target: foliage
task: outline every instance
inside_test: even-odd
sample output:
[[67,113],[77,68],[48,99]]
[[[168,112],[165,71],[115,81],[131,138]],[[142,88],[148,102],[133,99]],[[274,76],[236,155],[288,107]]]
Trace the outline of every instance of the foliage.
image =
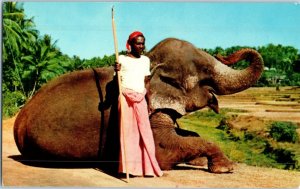
[[[257,166],[272,167],[282,169],[287,169],[300,170],[300,167],[298,163],[300,160],[300,156],[295,155],[300,153],[299,149],[299,145],[292,143],[283,143],[272,140],[267,133],[258,135],[258,133],[245,129],[237,129],[232,126],[228,120],[234,119],[239,116],[232,114],[240,111],[229,109],[221,109],[220,114],[215,114],[210,110],[202,110],[184,117],[178,120],[179,124],[181,128],[191,130],[196,132],[203,138],[217,144],[232,161],[239,162]],[[268,127],[266,125],[261,128]]]
[[299,169],[299,166],[298,161],[294,152],[288,149],[278,148],[277,149],[273,147],[268,142],[267,144],[264,151],[262,152],[272,159],[277,160],[275,161],[279,164],[277,165],[281,167],[284,169]]
[[[295,72],[289,75],[289,79],[286,79],[284,82],[285,85],[290,86],[300,86],[300,70],[299,73]],[[298,66],[300,67],[300,63]]]
[[[107,66],[112,65],[115,61],[115,56],[105,56],[102,58],[94,58],[90,60],[83,60],[78,56],[75,55],[71,57],[64,55],[56,45],[57,41],[53,41],[50,35],[40,36],[38,30],[35,29],[34,19],[26,17],[23,7],[23,4],[18,2],[3,2],[3,56],[2,60],[3,70],[3,86],[6,86],[2,90],[5,102],[3,107],[5,114],[12,116],[24,104],[26,100],[30,99],[42,85],[54,78],[67,72],[71,72],[75,70],[80,70],[88,68]],[[12,97],[12,93],[17,96],[14,98]],[[21,101],[16,100],[20,97]]]
[[22,65],[20,59],[24,53],[26,53],[31,50],[31,44],[34,44],[37,39],[38,33],[37,31],[33,29],[34,24],[31,19],[25,19],[24,9],[23,11],[22,5],[15,2],[5,2],[3,5],[3,67],[3,79],[6,83],[6,85],[11,91],[15,91],[20,90],[24,95],[25,91],[22,81],[21,76]]
[[298,141],[298,135],[296,131],[297,127],[297,125],[291,122],[273,122],[270,127],[270,135],[277,141],[290,142],[294,143]]
[[20,107],[25,103],[26,97],[19,91],[15,91],[13,92],[7,92],[3,97],[2,106],[3,104],[3,117],[5,118],[13,116],[17,113]]

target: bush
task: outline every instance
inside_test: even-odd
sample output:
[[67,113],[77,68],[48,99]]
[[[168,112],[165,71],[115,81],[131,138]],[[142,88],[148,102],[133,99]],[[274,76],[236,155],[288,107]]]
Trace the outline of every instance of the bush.
[[5,93],[3,95],[3,116],[6,117],[11,117],[15,115],[19,110],[21,105],[25,104],[26,98],[21,92],[17,91],[13,92],[5,91]]
[[220,122],[220,123],[216,128],[224,131],[228,134],[230,131],[230,127],[228,123],[226,118],[223,118]]
[[286,142],[290,142],[294,143],[298,141],[298,135],[296,131],[297,127],[297,125],[291,122],[273,122],[271,125],[270,129],[270,133],[271,137],[277,141]]
[[290,150],[281,148],[277,148],[277,149],[273,147],[269,144],[267,144],[265,149],[263,153],[265,154],[276,161],[278,164],[278,166],[282,166],[285,169],[299,169],[299,165],[295,153]]

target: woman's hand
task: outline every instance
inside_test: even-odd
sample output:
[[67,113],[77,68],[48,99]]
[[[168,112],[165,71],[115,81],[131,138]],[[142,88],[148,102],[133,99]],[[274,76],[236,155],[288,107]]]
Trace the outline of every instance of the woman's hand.
[[147,107],[148,109],[148,115],[150,116],[154,111],[154,110],[151,104],[149,103]]
[[115,62],[114,69],[116,72],[121,70],[121,64],[120,64],[117,62]]

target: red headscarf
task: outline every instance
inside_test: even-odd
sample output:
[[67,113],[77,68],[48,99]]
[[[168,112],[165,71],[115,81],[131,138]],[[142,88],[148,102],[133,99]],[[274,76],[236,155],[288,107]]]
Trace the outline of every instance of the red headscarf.
[[126,47],[129,51],[130,49],[130,43],[131,43],[133,39],[139,36],[143,36],[144,37],[143,33],[139,31],[136,31],[130,34],[126,44]]

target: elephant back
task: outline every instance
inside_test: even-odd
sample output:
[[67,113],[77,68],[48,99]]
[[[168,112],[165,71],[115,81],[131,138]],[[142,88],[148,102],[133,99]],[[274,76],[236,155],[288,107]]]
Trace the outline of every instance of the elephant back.
[[48,156],[76,159],[84,159],[97,158],[101,147],[101,128],[106,126],[100,124],[107,124],[109,117],[110,108],[99,112],[99,103],[105,100],[106,93],[105,89],[109,81],[113,80],[113,68],[104,68],[102,69],[77,71],[63,75],[45,84],[25,105],[19,113],[14,124],[14,137],[19,150],[24,155],[37,157],[40,156]]

